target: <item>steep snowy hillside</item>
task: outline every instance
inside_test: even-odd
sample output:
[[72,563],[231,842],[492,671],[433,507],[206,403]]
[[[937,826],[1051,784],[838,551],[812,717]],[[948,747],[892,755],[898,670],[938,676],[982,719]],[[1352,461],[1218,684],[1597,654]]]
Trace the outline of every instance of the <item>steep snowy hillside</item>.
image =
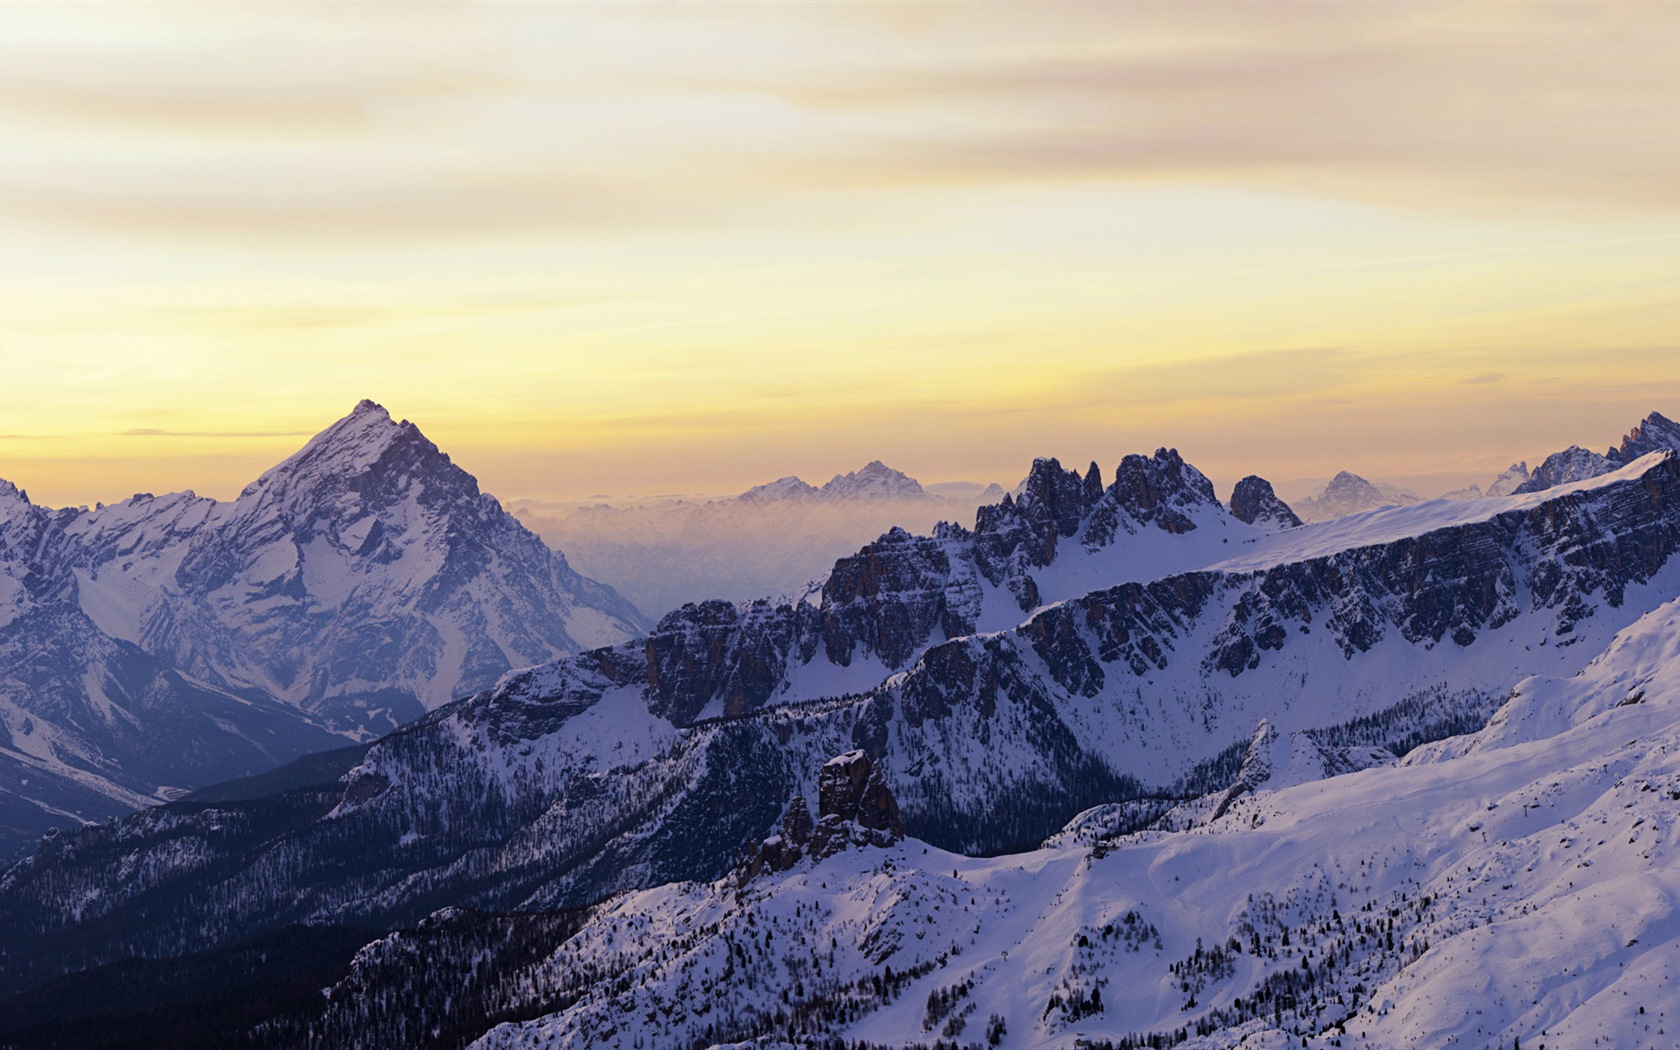
[[[1276,764],[1214,816],[1212,798],[1187,806],[1183,830],[1150,830],[989,860],[962,857],[913,840],[796,858],[786,870],[645,890],[612,900],[524,978],[565,1005],[542,1019],[495,1028],[477,1047],[697,1045],[776,1036],[803,1045],[898,1046],[940,1038],[1012,1047],[1555,1046],[1673,1047],[1680,1039],[1680,648],[1680,602],[1670,602],[1635,622],[1577,676],[1524,680],[1487,728],[1360,771],[1294,784]],[[1267,748],[1286,757],[1320,745],[1262,733]],[[382,959],[401,936],[363,950],[360,968]]]
[[370,736],[492,682],[507,669],[622,640],[645,626],[636,610],[605,586],[582,577],[505,512],[410,423],[396,423],[376,404],[365,402],[226,504],[187,493],[146,495],[92,510],[36,508],[19,489],[0,482],[0,741],[0,856],[37,837],[49,825],[72,826],[333,745],[336,734]]

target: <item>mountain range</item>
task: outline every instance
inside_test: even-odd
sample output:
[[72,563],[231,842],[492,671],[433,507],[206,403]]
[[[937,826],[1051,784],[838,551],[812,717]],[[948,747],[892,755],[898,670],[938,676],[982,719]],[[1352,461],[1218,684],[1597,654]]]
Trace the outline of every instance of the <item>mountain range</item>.
[[1680,871],[1669,863],[1680,780],[1680,461],[1655,413],[1617,451],[1610,469],[1501,497],[1423,502],[1304,524],[1261,478],[1243,478],[1226,501],[1172,449],[1124,457],[1112,472],[1038,460],[1016,493],[921,535],[895,528],[838,561],[819,583],[782,598],[684,603],[639,637],[522,668],[387,735],[158,807],[49,835],[0,882],[0,1042],[33,1045],[87,1037],[86,1002],[135,984],[138,957],[157,988],[97,1024],[275,1045],[686,1046],[1343,1046],[1671,1045]]
[[578,574],[408,422],[366,400],[227,503],[183,493],[138,495],[115,505],[58,510],[36,506],[16,487],[0,482],[0,849],[10,853],[54,824],[98,819],[356,739],[369,739],[489,684],[506,670],[631,637],[647,625],[637,610],[608,587]]
[[913,532],[931,531],[940,521],[972,521],[977,508],[1001,500],[1005,493],[997,484],[945,483],[928,490],[914,479],[876,460],[858,470],[837,475],[818,488],[793,475],[751,488],[736,496],[713,500],[665,499],[616,506],[604,503],[568,509],[523,502],[515,506],[521,520],[592,575],[609,580],[642,609],[674,609],[687,602],[711,599],[744,600],[768,594],[796,593],[823,576],[834,562],[895,525]]

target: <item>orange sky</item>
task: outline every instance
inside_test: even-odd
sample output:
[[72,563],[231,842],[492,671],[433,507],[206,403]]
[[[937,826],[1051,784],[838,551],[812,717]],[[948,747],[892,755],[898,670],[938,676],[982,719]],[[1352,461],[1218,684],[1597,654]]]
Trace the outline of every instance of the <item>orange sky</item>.
[[1350,469],[1434,493],[1576,441],[1602,449],[1652,408],[1680,416],[1680,6],[1661,4],[726,4],[318,4],[7,5],[0,12],[0,474],[55,505],[186,487],[227,496],[366,396],[411,419],[503,498],[734,490],[790,472],[818,481],[878,457],[923,479],[1017,480],[1035,454],[1104,462],[1170,443],[1224,486],[1252,471],[1284,483]]

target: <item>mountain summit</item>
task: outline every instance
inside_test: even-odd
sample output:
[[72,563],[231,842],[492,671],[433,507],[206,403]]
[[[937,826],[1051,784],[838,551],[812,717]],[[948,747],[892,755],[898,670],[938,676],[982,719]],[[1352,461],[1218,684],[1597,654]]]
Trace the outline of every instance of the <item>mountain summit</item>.
[[374,735],[491,683],[508,669],[627,639],[646,625],[638,611],[609,587],[584,577],[504,510],[409,421],[398,422],[373,401],[365,401],[226,503],[189,494],[143,495],[92,510],[51,510],[0,495],[0,653],[17,653],[16,673],[0,674],[0,725],[28,726],[26,738],[0,760],[30,767],[15,789],[0,777],[0,826],[39,833],[47,810],[92,817],[146,803],[160,787],[174,790],[250,773],[334,742],[333,734]]
[[935,498],[914,479],[875,459],[857,471],[836,475],[820,487],[810,485],[796,476],[789,476],[749,489],[735,499],[758,503],[778,501],[845,503],[849,502],[923,500]]

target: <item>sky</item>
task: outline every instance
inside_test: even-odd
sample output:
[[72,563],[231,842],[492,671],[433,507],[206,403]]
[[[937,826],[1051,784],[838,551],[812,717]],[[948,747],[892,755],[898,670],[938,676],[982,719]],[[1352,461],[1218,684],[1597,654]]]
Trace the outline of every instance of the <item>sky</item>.
[[923,480],[1017,481],[1038,455],[1081,465],[1172,445],[1221,486],[1258,472],[1286,492],[1345,469],[1433,494],[1575,443],[1603,450],[1652,409],[1680,417],[1680,29],[1680,4],[994,3],[342,3],[0,6],[0,473],[43,503],[68,506],[182,488],[227,497],[366,397],[409,419],[503,499],[733,491],[792,472],[819,482],[878,458]]

